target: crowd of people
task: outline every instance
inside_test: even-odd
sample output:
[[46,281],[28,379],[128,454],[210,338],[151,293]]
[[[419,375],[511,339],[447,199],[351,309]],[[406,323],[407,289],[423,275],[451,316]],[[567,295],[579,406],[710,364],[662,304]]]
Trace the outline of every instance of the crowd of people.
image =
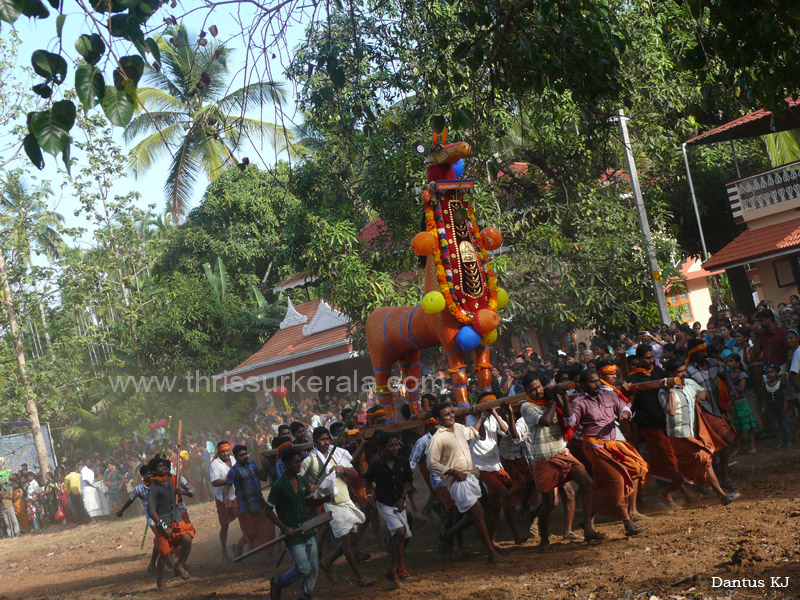
[[[539,550],[551,549],[550,516],[559,499],[564,511],[564,538],[579,538],[572,525],[580,521],[586,543],[600,543],[606,536],[594,527],[595,514],[620,520],[626,536],[640,535],[646,528],[638,493],[653,479],[660,482],[659,497],[665,506],[676,507],[679,493],[692,503],[698,494],[712,494],[725,506],[740,497],[728,466],[736,452],[757,453],[757,438],[774,438],[782,448],[793,443],[800,393],[800,298],[793,296],[787,305],[761,304],[752,316],[732,311],[717,311],[706,326],[674,323],[656,330],[623,335],[612,343],[600,339],[541,357],[528,348],[514,356],[496,359],[491,393],[469,385],[470,406],[458,406],[447,384],[422,396],[426,419],[415,429],[386,425],[384,411],[369,395],[308,399],[287,412],[261,412],[253,422],[236,430],[222,429],[190,435],[180,456],[171,449],[150,459],[153,449],[122,445],[108,461],[93,455],[68,469],[66,460],[44,482],[25,467],[2,485],[4,535],[16,535],[65,521],[84,523],[123,513],[137,500],[155,536],[150,566],[162,588],[167,566],[183,579],[195,532],[183,499],[213,500],[217,509],[221,558],[228,561],[228,527],[237,520],[243,535],[230,547],[234,559],[273,540],[279,529],[295,567],[271,579],[271,598],[302,579],[301,598],[310,598],[320,569],[334,579],[333,563],[343,555],[359,586],[372,586],[376,581],[361,570],[363,536],[373,530],[390,555],[384,576],[396,587],[411,575],[403,562],[404,548],[414,531],[414,514],[439,520],[438,552],[444,556],[466,554],[463,531],[474,525],[491,564],[505,560],[498,538],[501,517],[507,524],[514,544],[524,543],[538,518]],[[428,490],[427,498],[413,483],[417,468]],[[444,366],[430,362],[422,372],[434,373]],[[327,520],[308,526],[314,516],[328,513]],[[486,402],[518,395],[515,402]],[[352,430],[366,427],[372,435],[360,435]],[[584,516],[574,518],[579,499]],[[411,412],[403,406],[398,412],[408,419]],[[389,535],[381,538],[381,522]]]

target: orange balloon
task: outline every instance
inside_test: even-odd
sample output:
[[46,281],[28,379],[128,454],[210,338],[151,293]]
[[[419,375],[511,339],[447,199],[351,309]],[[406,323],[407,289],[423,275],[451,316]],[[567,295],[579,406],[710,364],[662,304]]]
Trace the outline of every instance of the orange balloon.
[[501,246],[503,238],[501,232],[497,228],[489,226],[484,228],[481,232],[481,240],[483,245],[486,250],[495,250]]
[[420,256],[427,256],[431,254],[436,250],[437,244],[437,239],[427,231],[425,231],[417,234],[412,241],[412,248],[415,253]]
[[473,321],[473,326],[480,334],[485,335],[496,329],[499,325],[500,320],[497,312],[489,309],[481,309],[474,314]]

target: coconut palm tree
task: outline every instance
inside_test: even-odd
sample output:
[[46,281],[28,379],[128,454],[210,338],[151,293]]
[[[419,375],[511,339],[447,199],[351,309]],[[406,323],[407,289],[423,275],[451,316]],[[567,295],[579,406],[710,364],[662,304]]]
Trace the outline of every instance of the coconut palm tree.
[[[14,261],[18,261],[22,269],[30,268],[33,262],[32,255],[35,250],[37,254],[43,254],[50,260],[61,257],[66,247],[61,235],[64,220],[62,215],[48,209],[44,198],[53,193],[47,184],[34,189],[25,183],[19,172],[11,172],[0,185],[2,192],[0,196],[0,231],[8,236],[8,246],[13,252]],[[52,347],[44,308],[38,288],[37,277],[32,277],[36,299],[47,347]]]
[[127,142],[131,142],[142,134],[149,134],[133,148],[129,157],[129,167],[136,176],[143,174],[168,151],[172,155],[171,167],[165,186],[169,209],[176,220],[186,213],[194,184],[202,171],[210,180],[216,179],[226,166],[240,164],[236,157],[242,143],[267,141],[278,151],[286,150],[289,132],[280,126],[245,116],[248,111],[268,103],[279,104],[285,98],[281,86],[273,81],[254,82],[228,94],[227,61],[231,51],[222,44],[188,32],[183,26],[167,29],[158,41],[163,66],[157,71],[148,67],[142,81],[150,87],[140,87],[137,92],[140,112],[126,128],[124,135]]

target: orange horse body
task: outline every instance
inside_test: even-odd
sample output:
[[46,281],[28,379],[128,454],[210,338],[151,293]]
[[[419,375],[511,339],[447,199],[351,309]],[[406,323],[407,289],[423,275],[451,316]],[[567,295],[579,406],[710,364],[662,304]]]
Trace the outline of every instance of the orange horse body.
[[[370,314],[366,323],[367,341],[374,373],[378,398],[386,413],[387,422],[395,421],[394,399],[388,385],[394,363],[399,362],[404,383],[416,382],[414,389],[406,384],[406,400],[413,414],[420,413],[421,407],[418,399],[419,389],[420,351],[425,348],[442,347],[448,362],[448,369],[458,406],[469,405],[467,389],[468,378],[463,353],[456,339],[463,325],[449,310],[430,314],[418,304],[412,307],[406,306],[379,307]],[[428,183],[456,179],[452,164],[460,159],[471,155],[471,146],[464,142],[443,146],[435,146],[429,155]],[[473,350],[478,383],[483,401],[491,400],[492,368],[490,361],[490,347],[482,343]],[[472,268],[471,277],[476,280],[475,268],[463,258],[465,254],[474,257],[477,253],[474,236],[470,234],[449,251],[459,253],[458,258],[449,265],[453,271],[457,271],[463,287],[464,273],[460,270]],[[460,301],[469,315],[487,306],[489,297],[485,276],[479,274],[481,278],[468,302]],[[469,206],[462,193],[446,191],[437,195],[439,210],[448,215]],[[440,291],[434,258],[430,253],[426,259],[424,292]]]

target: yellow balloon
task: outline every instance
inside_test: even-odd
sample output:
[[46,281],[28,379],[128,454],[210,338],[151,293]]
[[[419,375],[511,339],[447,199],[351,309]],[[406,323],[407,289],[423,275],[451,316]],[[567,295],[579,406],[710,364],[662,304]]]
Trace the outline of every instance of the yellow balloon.
[[433,314],[441,312],[445,309],[446,305],[445,299],[442,293],[438,291],[432,291],[425,295],[422,300],[422,308],[426,313]]
[[481,340],[482,345],[492,345],[497,340],[498,334],[498,330],[494,329],[489,333],[483,336]]
[[505,308],[509,302],[509,296],[507,292],[502,288],[497,288],[497,306],[498,310]]

